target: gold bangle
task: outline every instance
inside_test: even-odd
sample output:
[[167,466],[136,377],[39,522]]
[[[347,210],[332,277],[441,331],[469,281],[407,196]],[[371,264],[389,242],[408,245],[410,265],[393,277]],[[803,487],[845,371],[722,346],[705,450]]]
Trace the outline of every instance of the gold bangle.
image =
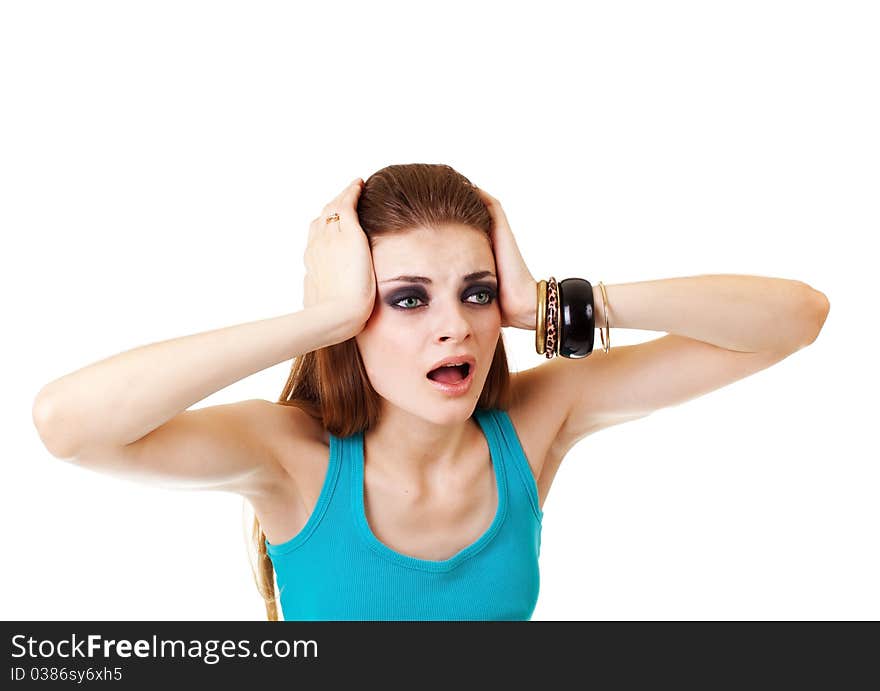
[[603,353],[608,353],[610,349],[610,325],[608,317],[608,304],[607,295],[604,284],[600,280],[599,285],[601,291],[603,302],[603,309],[605,321],[604,331],[603,335],[603,329],[600,329],[600,337],[602,341],[603,349]]
[[536,350],[539,355],[543,355],[546,348],[546,326],[545,322],[546,318],[547,280],[542,280],[537,283],[537,299],[536,322],[536,336],[535,344]]

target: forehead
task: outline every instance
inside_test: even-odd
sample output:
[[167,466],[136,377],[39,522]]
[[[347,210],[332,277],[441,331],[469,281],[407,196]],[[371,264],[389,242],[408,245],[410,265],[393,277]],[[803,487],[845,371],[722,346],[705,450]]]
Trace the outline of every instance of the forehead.
[[445,225],[435,230],[422,228],[378,238],[371,251],[375,270],[379,281],[402,273],[441,277],[448,272],[455,279],[459,279],[462,274],[483,269],[494,270],[494,257],[487,236],[481,231],[466,226],[454,225]]

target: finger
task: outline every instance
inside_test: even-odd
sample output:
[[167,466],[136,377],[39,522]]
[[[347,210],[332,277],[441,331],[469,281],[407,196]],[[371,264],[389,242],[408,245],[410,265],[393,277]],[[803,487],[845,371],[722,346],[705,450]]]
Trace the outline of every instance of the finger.
[[341,201],[343,201],[345,205],[355,206],[357,200],[363,188],[363,182],[360,178],[356,178],[343,192],[341,196]]
[[490,205],[494,204],[497,200],[486,191],[479,187],[474,186],[482,200],[486,203]]
[[337,196],[334,201],[340,201],[360,192],[362,182],[361,178],[356,178],[348,184]]
[[342,230],[347,225],[342,213],[337,212],[336,216],[330,216],[324,221],[323,226],[326,232],[335,234]]
[[339,214],[339,223],[330,223],[339,230],[348,229],[359,229],[360,226],[357,214],[357,201],[363,186],[358,178],[344,193],[341,197],[334,211]]
[[362,189],[363,182],[361,178],[356,178],[332,200],[323,207],[322,214],[325,218],[335,213],[342,213],[342,209],[349,207],[353,208]]
[[308,231],[308,235],[309,241],[321,230],[324,225],[324,216],[320,216],[313,219],[309,225]]

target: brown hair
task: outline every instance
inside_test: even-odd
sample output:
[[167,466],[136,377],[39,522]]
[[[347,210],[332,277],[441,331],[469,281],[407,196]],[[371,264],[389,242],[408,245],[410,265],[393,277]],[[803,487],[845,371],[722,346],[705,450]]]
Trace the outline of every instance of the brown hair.
[[[422,226],[439,232],[446,223],[463,224],[485,233],[491,245],[491,216],[471,182],[447,164],[405,164],[388,166],[376,172],[366,180],[357,205],[358,218],[372,249],[377,238]],[[294,358],[289,376],[277,403],[298,407],[323,424],[324,428],[335,436],[344,437],[372,428],[379,419],[379,396],[370,384],[354,336],[346,341],[316,350]],[[486,381],[477,403],[478,408],[497,408],[505,410],[510,407],[509,371],[503,338],[500,334]],[[278,621],[277,600],[273,565],[267,553],[265,539],[258,518],[254,516],[250,538],[257,553],[257,565],[252,567],[258,590],[265,601],[268,620]]]

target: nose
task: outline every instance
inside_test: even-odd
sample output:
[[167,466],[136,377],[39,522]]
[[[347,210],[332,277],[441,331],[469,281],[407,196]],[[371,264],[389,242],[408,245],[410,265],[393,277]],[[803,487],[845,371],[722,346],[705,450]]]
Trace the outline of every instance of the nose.
[[471,326],[466,305],[457,304],[453,301],[438,306],[435,310],[436,320],[434,326],[439,341],[453,340],[460,341],[465,339],[471,332]]

